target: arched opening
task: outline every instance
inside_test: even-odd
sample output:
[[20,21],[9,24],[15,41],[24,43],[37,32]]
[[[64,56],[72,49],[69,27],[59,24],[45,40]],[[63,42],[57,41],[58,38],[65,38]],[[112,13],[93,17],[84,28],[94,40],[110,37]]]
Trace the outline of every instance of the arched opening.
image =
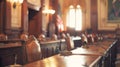
[[71,28],[77,31],[81,31],[82,29],[82,11],[80,5],[75,6],[71,5],[70,4],[69,9],[67,13],[66,22],[68,23],[66,23],[68,28]]

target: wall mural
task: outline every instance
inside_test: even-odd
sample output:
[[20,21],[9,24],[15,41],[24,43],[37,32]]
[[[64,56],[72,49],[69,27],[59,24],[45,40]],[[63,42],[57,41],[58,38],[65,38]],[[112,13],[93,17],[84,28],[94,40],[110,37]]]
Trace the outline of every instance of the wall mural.
[[[115,6],[115,2],[117,2],[118,0],[98,0],[98,28],[99,30],[110,30],[110,31],[114,31],[117,27],[118,24],[120,24],[120,23],[116,23],[116,22],[120,22],[120,15],[119,14],[120,9],[118,10],[115,9],[117,7],[118,8],[118,5],[120,5],[120,4],[118,4]],[[120,3],[120,2],[119,3]],[[115,7],[114,6],[115,6]],[[114,8],[113,8],[114,7]],[[119,7],[120,8],[120,7]]]
[[108,0],[108,18],[109,22],[120,22],[120,0]]

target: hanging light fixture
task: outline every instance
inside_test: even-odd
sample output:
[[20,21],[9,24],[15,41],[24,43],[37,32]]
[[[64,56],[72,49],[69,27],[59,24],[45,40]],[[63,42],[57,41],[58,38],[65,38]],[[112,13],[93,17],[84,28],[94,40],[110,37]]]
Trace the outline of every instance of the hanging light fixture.
[[50,9],[46,9],[42,11],[42,13],[49,14],[54,14],[55,12],[55,10]]

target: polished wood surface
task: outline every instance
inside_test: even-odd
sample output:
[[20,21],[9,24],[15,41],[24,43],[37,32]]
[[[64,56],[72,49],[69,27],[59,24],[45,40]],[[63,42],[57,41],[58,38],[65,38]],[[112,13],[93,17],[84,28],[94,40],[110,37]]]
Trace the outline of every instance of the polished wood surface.
[[84,67],[85,65],[90,66],[94,60],[98,58],[98,56],[89,56],[85,55],[87,56],[81,55],[76,55],[64,56],[57,55],[50,57],[43,60],[39,61],[24,65],[23,67]]
[[[86,45],[88,46],[78,48],[71,51],[69,51],[73,53],[71,54],[66,56],[64,55],[59,54],[57,55],[52,56],[48,58],[46,58],[42,60],[36,61],[32,63],[24,65],[22,66],[25,67],[96,67],[100,66],[107,67],[114,67],[114,65],[112,64],[115,57],[111,55],[113,54],[110,52],[114,52],[112,51],[113,49],[113,47],[116,43],[116,41],[112,40],[104,40],[106,41],[102,41],[98,43],[96,43],[92,45]],[[101,63],[104,62],[104,64]],[[115,51],[114,54],[115,56]]]
[[101,55],[101,56],[107,52],[107,50],[110,50],[108,49],[114,45],[110,45],[114,43],[114,39],[112,42],[112,40],[110,41],[104,41],[93,43],[92,45],[88,44],[85,46],[83,46],[72,51],[72,53],[77,54],[88,54]]

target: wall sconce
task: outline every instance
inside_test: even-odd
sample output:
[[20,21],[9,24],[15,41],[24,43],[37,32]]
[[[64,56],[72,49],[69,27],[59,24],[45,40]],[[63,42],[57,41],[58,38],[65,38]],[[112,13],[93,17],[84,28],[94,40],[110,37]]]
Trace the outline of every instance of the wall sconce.
[[47,14],[54,14],[55,12],[55,10],[49,9],[51,10],[46,9],[42,11],[42,13]]
[[18,4],[22,4],[23,2],[23,0],[10,0],[11,3],[13,3],[13,9],[14,7],[15,9]]

